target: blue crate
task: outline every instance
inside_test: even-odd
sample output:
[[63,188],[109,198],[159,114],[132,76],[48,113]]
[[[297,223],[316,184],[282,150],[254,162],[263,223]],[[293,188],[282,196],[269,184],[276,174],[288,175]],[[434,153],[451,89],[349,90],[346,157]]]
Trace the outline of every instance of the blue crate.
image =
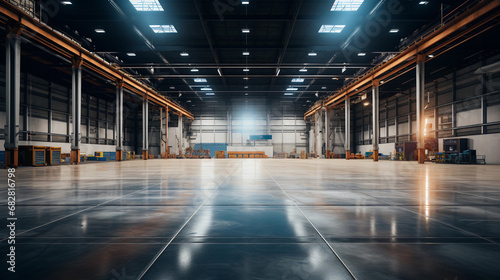
[[59,151],[53,151],[52,154],[52,160],[51,164],[60,164],[61,162],[61,152]]
[[38,165],[45,165],[45,151],[35,151],[35,163],[33,164]]
[[103,154],[104,158],[108,161],[116,161],[116,152],[104,152]]

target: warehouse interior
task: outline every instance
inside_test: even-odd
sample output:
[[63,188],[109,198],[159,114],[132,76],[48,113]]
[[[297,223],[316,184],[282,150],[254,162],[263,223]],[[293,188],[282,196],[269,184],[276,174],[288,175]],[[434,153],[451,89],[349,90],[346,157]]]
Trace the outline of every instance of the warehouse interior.
[[0,226],[1,279],[494,279],[500,275],[500,63],[500,0],[469,0],[242,0],[1,0],[0,9],[0,81],[0,165],[3,180],[1,218],[13,227]]

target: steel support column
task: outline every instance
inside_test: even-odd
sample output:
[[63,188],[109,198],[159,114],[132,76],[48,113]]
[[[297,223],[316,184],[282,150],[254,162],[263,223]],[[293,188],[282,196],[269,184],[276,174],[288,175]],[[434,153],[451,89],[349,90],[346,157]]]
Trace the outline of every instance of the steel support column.
[[424,133],[425,129],[425,114],[424,110],[425,92],[425,55],[419,54],[417,58],[416,73],[416,103],[417,125],[417,138],[418,160],[418,164],[423,164],[425,157],[425,137]]
[[52,142],[53,140],[53,135],[52,137],[53,131],[53,101],[52,103],[53,95],[52,93],[53,89],[53,84],[51,83],[49,84],[48,101],[49,105],[48,122],[48,142]]
[[486,124],[488,123],[487,116],[487,102],[486,98],[487,88],[486,86],[487,82],[487,76],[483,74],[482,77],[482,88],[481,107],[481,124],[482,122],[481,130],[481,134],[487,134],[487,128]]
[[169,113],[169,108],[167,107],[165,107],[165,152],[167,156],[167,158],[170,153],[168,143],[168,135]]
[[143,134],[142,132],[143,138],[143,159],[146,160],[149,158],[149,137],[148,133],[149,121],[149,112],[148,99],[144,97],[143,102],[143,110],[142,114],[143,118],[143,128],[142,126]]
[[182,156],[182,150],[183,132],[183,118],[182,114],[180,114],[178,119],[179,135],[179,152],[179,156]]
[[350,100],[348,97],[345,101],[345,141],[344,145],[345,145],[346,158],[348,161],[350,157],[351,143],[351,135],[350,131],[351,125],[351,109]]
[[[82,64],[83,62],[81,58],[74,58],[73,62],[72,77],[72,117],[73,127],[71,149],[71,162],[74,164],[78,164],[80,161],[81,132],[81,101],[82,69]],[[88,122],[87,127],[91,124]]]
[[328,112],[328,108],[325,108],[324,128],[324,137],[325,153],[326,156],[326,150],[330,150],[329,142],[330,126],[329,116]]
[[[372,139],[373,149],[373,158],[376,163],[378,161],[379,147],[379,143],[380,123],[379,118],[380,114],[379,109],[380,111],[379,100],[379,86],[380,84],[378,80],[374,80],[372,84],[372,106],[373,106],[372,110],[373,118],[372,116],[373,122],[373,135]],[[386,121],[386,130],[388,130],[387,123]]]
[[116,122],[115,126],[116,128],[115,138],[116,144],[116,161],[123,161],[123,142],[124,138],[123,127],[123,81],[117,81],[116,94],[116,110],[115,114]]
[[6,115],[5,138],[5,167],[18,167],[19,126],[20,116],[20,67],[21,45],[21,41],[19,35],[20,31],[16,32],[11,32],[7,35],[6,42]]

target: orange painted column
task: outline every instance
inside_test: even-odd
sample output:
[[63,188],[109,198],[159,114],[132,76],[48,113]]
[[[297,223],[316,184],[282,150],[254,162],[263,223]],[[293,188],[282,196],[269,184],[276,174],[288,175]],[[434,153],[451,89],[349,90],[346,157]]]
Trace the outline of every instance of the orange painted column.
[[5,167],[7,168],[11,167],[12,168],[17,168],[19,165],[19,157],[18,159],[19,152],[17,148],[6,148],[5,153]]
[[72,164],[79,164],[80,162],[80,150],[78,149],[72,149],[70,153],[70,159]]

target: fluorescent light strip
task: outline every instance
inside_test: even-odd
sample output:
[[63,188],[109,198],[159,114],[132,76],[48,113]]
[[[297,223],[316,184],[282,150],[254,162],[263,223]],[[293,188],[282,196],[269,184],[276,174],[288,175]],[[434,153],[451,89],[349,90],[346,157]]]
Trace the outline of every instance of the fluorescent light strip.
[[295,78],[291,80],[293,81],[291,82],[296,83],[302,83],[306,80],[303,78]]
[[107,32],[103,29],[95,29],[96,34],[97,33],[102,33],[100,34],[105,33]]

